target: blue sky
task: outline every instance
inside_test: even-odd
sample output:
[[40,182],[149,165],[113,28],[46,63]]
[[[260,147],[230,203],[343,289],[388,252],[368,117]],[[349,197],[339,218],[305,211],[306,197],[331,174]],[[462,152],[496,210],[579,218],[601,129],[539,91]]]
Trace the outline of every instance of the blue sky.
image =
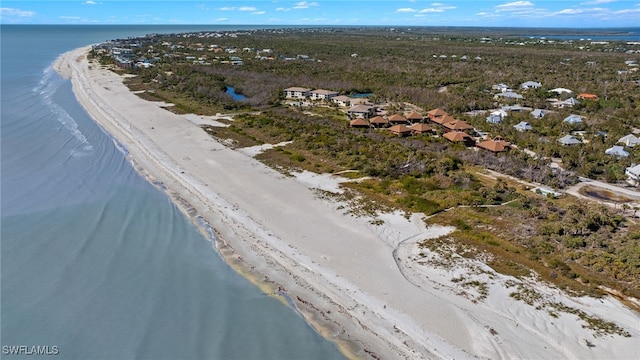
[[456,26],[546,27],[584,28],[589,27],[640,27],[640,0],[607,0],[557,1],[550,0],[488,1],[468,0],[464,1],[372,0],[285,1],[279,0],[245,1],[190,1],[137,0],[29,1],[4,1],[0,3],[1,23],[40,24],[174,24],[323,25]]

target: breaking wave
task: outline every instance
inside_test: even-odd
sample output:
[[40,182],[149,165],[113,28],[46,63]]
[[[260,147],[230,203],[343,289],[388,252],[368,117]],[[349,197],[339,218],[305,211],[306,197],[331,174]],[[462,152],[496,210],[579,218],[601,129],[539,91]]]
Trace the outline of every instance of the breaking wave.
[[53,96],[59,88],[64,82],[57,74],[51,65],[44,70],[38,85],[32,89],[38,96],[47,109],[62,126],[69,131],[71,135],[77,139],[80,143],[76,148],[71,151],[71,155],[75,157],[87,156],[94,153],[94,148],[87,140],[83,133],[79,129],[77,122],[61,107],[53,100]]

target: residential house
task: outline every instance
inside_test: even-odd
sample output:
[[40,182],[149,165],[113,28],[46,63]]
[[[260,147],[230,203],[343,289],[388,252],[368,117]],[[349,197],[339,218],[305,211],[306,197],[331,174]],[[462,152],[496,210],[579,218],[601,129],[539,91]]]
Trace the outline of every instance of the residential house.
[[521,105],[517,104],[513,104],[515,105],[507,105],[502,107],[502,110],[506,112],[520,112],[524,111],[524,109]]
[[448,113],[443,110],[439,109],[434,109],[427,112],[427,116],[430,120],[440,124],[442,122],[440,121],[436,121],[436,120],[448,115]]
[[329,90],[319,89],[317,89],[310,92],[310,96],[312,100],[331,100],[333,97],[338,96],[338,92]]
[[409,123],[407,119],[403,116],[399,114],[394,114],[388,117],[388,119],[389,123],[394,124],[407,124]]
[[289,87],[291,88],[284,89],[285,95],[286,98],[301,99],[305,99],[310,96],[311,89],[304,88],[300,87]]
[[414,111],[406,115],[407,120],[408,120],[412,123],[422,122],[424,118],[424,116]]
[[631,154],[625,150],[623,146],[614,145],[612,147],[605,150],[605,154],[615,156],[620,158],[621,157],[627,157]]
[[572,107],[581,103],[574,98],[572,97],[568,99],[563,101],[558,101],[552,104],[553,106],[561,108],[568,107]]
[[401,124],[397,124],[397,125],[392,126],[388,129],[392,134],[400,136],[407,136],[411,134],[412,133],[412,129],[411,129],[405,125]]
[[571,135],[565,135],[565,136],[559,139],[558,140],[559,143],[566,146],[571,145],[583,144],[582,143],[579,139]]
[[520,88],[524,90],[531,89],[537,89],[541,87],[543,85],[539,82],[532,81],[528,81],[523,83],[520,85]]
[[385,118],[381,116],[376,116],[370,119],[370,124],[375,127],[384,127],[388,125],[389,123],[389,121]]
[[412,130],[413,134],[433,133],[434,133],[434,128],[429,125],[422,123],[416,123],[408,127]]
[[508,85],[501,83],[499,84],[492,85],[492,90],[496,90],[504,93],[505,92],[511,91],[510,87]]
[[529,113],[535,118],[543,118],[547,113],[547,111],[542,109],[535,109]]
[[493,124],[501,124],[503,121],[503,115],[502,117],[499,113],[493,112],[487,117],[486,116],[486,121]]
[[368,118],[374,114],[375,110],[375,108],[371,106],[365,105],[355,105],[350,108],[347,112],[347,114],[351,117],[349,118],[359,117],[368,119]]
[[569,94],[573,93],[573,91],[565,88],[557,88],[549,90],[549,92],[554,92],[560,95],[561,94],[565,93]]
[[338,106],[343,107],[347,107],[351,106],[351,98],[343,95],[339,95],[331,98],[331,101],[337,104]]
[[521,132],[530,130],[532,129],[531,125],[528,122],[522,121],[521,122],[515,125],[514,126],[514,127],[516,130]]
[[633,165],[630,167],[626,168],[625,173],[628,176],[627,181],[631,184],[635,186],[640,185],[640,165]]
[[510,100],[519,99],[523,99],[523,96],[514,92],[508,91],[506,92],[497,94],[493,97],[496,99],[502,98],[505,99],[512,99]]
[[365,118],[359,117],[350,121],[350,127],[366,128],[370,127],[369,120],[368,122]]
[[481,142],[476,145],[478,147],[489,151],[495,154],[501,152],[503,152],[511,148],[511,143],[505,142],[502,138],[498,137],[492,140],[488,140]]
[[568,116],[563,120],[563,121],[570,124],[575,124],[582,123],[583,121],[583,117],[579,115],[572,114]]
[[456,120],[455,118],[449,115],[444,115],[444,116],[432,118],[431,121],[436,123],[442,125],[443,123],[452,122]]
[[452,142],[461,142],[465,144],[467,146],[474,146],[475,142],[471,136],[466,133],[457,131],[452,131],[444,134],[443,137]]
[[473,130],[473,126],[462,120],[454,120],[452,121],[443,123],[442,126],[450,130],[457,131]]
[[617,143],[622,143],[629,147],[633,147],[636,145],[640,144],[640,138],[639,138],[632,134],[629,134],[619,139]]

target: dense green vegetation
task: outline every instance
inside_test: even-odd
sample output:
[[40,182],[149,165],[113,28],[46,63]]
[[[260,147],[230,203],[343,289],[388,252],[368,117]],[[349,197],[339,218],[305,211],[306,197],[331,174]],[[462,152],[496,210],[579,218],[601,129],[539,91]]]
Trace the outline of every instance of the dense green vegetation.
[[[364,195],[373,207],[389,207],[435,215],[431,221],[454,225],[458,230],[452,235],[459,245],[495,255],[490,265],[500,272],[521,276],[534,269],[542,277],[561,286],[593,293],[602,285],[640,297],[640,226],[617,210],[578,202],[573,198],[549,199],[528,191],[523,185],[481,175],[484,168],[558,188],[574,184],[578,175],[614,182],[624,179],[624,169],[638,159],[638,149],[631,149],[629,159],[604,156],[604,150],[638,126],[639,73],[627,72],[624,61],[638,58],[639,54],[627,54],[627,44],[593,44],[586,42],[543,42],[492,33],[493,41],[481,41],[481,36],[450,33],[427,33],[428,29],[351,29],[256,31],[235,36],[209,37],[171,35],[148,38],[138,51],[140,56],[157,58],[154,67],[126,70],[138,75],[128,83],[133,90],[146,90],[143,97],[176,103],[172,111],[204,113],[231,112],[237,114],[229,127],[204,127],[207,132],[238,147],[292,141],[288,146],[275,148],[257,156],[262,161],[284,171],[299,169],[331,173],[346,170],[366,179],[346,185],[355,194]],[[383,130],[349,128],[344,112],[333,105],[300,108],[284,105],[282,89],[293,86],[328,89],[345,94],[372,92],[371,100],[392,112],[407,109],[407,102],[426,111],[436,107],[538,155],[534,157],[517,150],[498,156],[427,135],[399,138]],[[491,86],[503,82],[525,95],[520,105],[553,110],[544,119],[532,119],[528,112],[510,114],[501,125],[488,125],[484,115],[474,116],[472,112],[498,108]],[[598,100],[586,100],[574,108],[550,109],[548,90],[558,87],[599,95]],[[561,146],[556,139],[573,131],[583,131],[584,145]],[[244,65],[230,65],[230,54],[208,51],[214,43],[218,48],[236,48]],[[562,119],[573,112],[587,117],[585,122],[577,125],[565,124]],[[519,91],[518,85],[529,80],[542,82],[542,89]],[[242,102],[234,101],[224,90],[230,85],[249,99]],[[512,127],[520,121],[530,121],[534,130],[520,133]],[[565,171],[551,171],[549,158],[559,158]],[[274,49],[270,59],[260,59],[255,49]],[[168,44],[181,44],[177,51]],[[114,60],[104,55],[105,64]]]

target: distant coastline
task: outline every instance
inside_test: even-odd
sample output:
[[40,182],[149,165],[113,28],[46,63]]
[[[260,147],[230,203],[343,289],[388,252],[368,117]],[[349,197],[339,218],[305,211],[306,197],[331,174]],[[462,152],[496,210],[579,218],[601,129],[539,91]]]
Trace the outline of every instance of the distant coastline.
[[565,40],[629,41],[640,41],[640,27],[569,28],[545,27],[471,27],[449,26],[416,26],[394,25],[253,25],[247,24],[223,25],[189,24],[163,25],[87,25],[83,24],[71,25],[59,25],[55,24],[45,25],[1,24],[0,28],[21,28],[36,27],[73,28],[90,27],[94,29],[101,27],[105,29],[121,28],[130,29],[130,36],[136,36],[155,33],[173,33],[203,31],[248,31],[266,29],[282,30],[291,29],[349,29],[360,28],[387,29],[391,31],[424,33],[440,35],[473,34],[477,36],[490,36],[516,38],[527,38],[532,37]]

